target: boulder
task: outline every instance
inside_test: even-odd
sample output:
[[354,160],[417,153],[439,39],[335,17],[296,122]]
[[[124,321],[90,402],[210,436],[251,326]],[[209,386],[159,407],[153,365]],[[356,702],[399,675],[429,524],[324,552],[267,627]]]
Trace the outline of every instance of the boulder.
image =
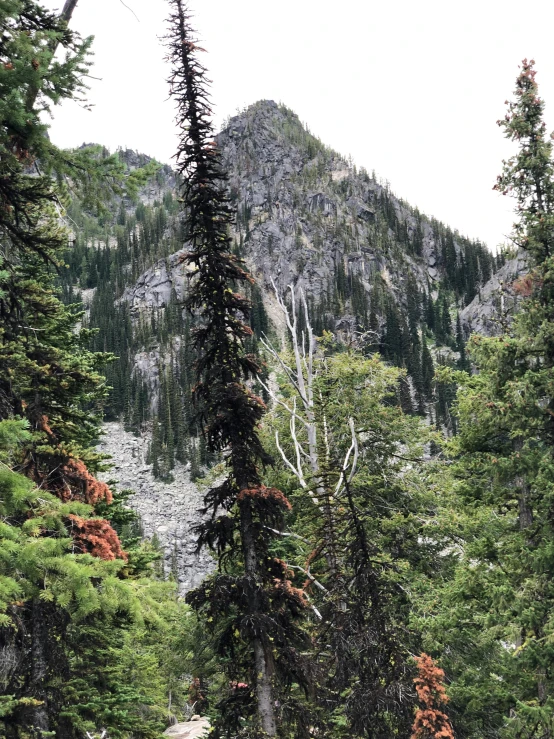
[[174,739],[194,739],[208,737],[210,729],[210,723],[207,718],[193,717],[194,720],[176,724],[168,728],[163,734]]

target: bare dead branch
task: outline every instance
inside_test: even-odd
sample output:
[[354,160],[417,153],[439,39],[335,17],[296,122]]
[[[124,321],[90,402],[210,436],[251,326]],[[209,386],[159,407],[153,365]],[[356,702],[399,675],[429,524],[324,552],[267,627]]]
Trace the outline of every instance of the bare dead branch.
[[291,565],[287,563],[287,567],[291,569],[296,569],[300,571],[308,577],[313,584],[317,587],[323,592],[327,594],[329,592],[311,573],[300,566],[296,565]]

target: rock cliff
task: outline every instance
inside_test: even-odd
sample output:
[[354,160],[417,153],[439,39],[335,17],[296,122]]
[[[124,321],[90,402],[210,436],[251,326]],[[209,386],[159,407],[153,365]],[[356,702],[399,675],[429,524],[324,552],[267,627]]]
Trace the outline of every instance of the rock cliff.
[[506,262],[479,291],[471,303],[462,310],[460,315],[466,336],[472,333],[478,333],[486,335],[496,335],[504,331],[517,311],[518,296],[514,290],[514,282],[527,272],[527,263],[524,255],[520,252],[516,257]]

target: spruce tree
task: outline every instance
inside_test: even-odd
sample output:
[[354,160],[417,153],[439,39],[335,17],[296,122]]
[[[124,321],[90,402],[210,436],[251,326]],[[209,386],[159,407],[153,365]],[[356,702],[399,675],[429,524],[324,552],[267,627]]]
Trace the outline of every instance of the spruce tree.
[[457,312],[456,323],[456,348],[459,353],[458,367],[462,370],[469,370],[469,365],[466,353],[465,343],[463,333],[461,321],[459,312]]
[[426,341],[424,338],[422,346],[421,365],[422,363],[422,384],[425,397],[429,400],[432,394],[434,371],[434,363]]
[[[53,104],[80,94],[89,45],[68,29],[65,19],[48,12],[33,1],[0,3],[0,302],[0,425],[25,419],[28,430],[13,449],[11,464],[19,470],[17,475],[3,467],[2,496],[3,544],[11,548],[11,556],[2,557],[3,582],[16,582],[15,590],[3,592],[5,611],[11,617],[0,627],[0,649],[13,655],[16,671],[10,670],[7,688],[15,703],[2,706],[2,719],[10,735],[41,736],[54,730],[59,737],[75,737],[74,724],[62,729],[60,686],[71,672],[72,663],[63,647],[79,602],[89,601],[84,608],[96,608],[103,592],[121,587],[121,620],[125,621],[123,601],[124,575],[126,555],[109,515],[114,493],[93,475],[102,461],[92,446],[98,437],[99,413],[107,388],[99,370],[109,357],[90,350],[91,332],[78,329],[79,313],[60,299],[59,278],[67,251],[68,235],[61,218],[69,187],[91,208],[109,193],[121,192],[121,164],[113,157],[102,157],[97,148],[62,153],[49,140],[40,115]],[[96,254],[86,265],[106,274],[108,255]],[[53,49],[60,44],[66,53],[60,61],[53,59]],[[115,326],[107,322],[107,336],[114,340]]]

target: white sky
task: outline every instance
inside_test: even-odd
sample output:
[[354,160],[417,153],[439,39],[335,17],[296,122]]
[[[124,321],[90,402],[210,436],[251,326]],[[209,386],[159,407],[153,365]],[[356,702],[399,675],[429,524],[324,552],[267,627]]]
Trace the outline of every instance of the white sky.
[[[511,98],[520,61],[525,57],[535,58],[540,91],[547,104],[547,123],[553,128],[554,92],[554,4],[549,0],[507,0],[339,0],[279,0],[190,0],[200,38],[208,51],[203,60],[213,81],[212,93],[217,125],[241,108],[263,98],[285,103],[327,144],[388,181],[397,195],[469,236],[482,239],[492,248],[503,241],[512,223],[512,202],[491,190],[504,158],[511,151],[495,121],[504,115],[506,98]],[[90,113],[67,101],[56,111],[50,135],[57,144],[68,147],[95,141],[113,149],[125,145],[168,163],[175,149],[172,104],[167,101],[167,67],[159,37],[163,35],[168,8],[165,0],[124,0],[140,21],[118,0],[80,0],[71,25],[83,35],[94,35],[95,62],[89,100],[95,106]],[[49,9],[61,6],[63,0],[42,0]]]

